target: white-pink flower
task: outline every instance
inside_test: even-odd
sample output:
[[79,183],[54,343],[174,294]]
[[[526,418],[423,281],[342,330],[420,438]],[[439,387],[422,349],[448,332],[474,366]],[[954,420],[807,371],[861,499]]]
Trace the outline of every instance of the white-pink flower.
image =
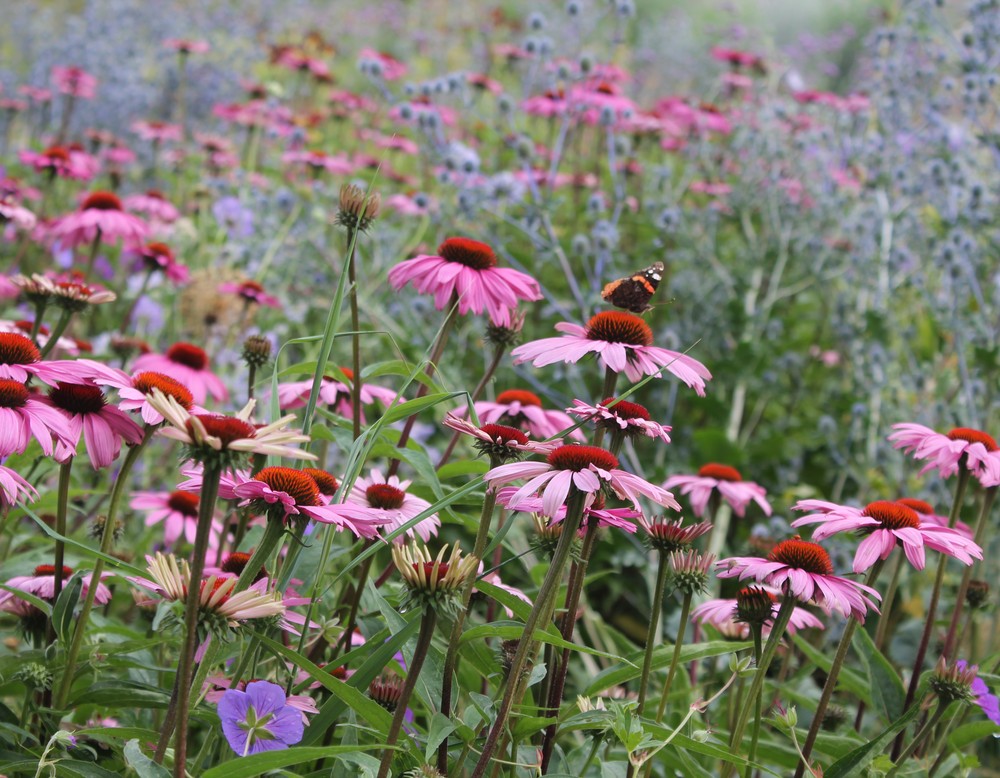
[[[429,509],[429,502],[407,491],[411,484],[409,480],[401,480],[395,475],[385,478],[379,470],[373,469],[368,478],[357,478],[345,503],[332,506],[348,518],[359,521],[376,520],[382,524],[382,532],[387,534],[398,529]],[[405,544],[407,537],[419,537],[426,543],[432,535],[436,535],[441,522],[436,513],[432,513],[394,539],[397,544]]]

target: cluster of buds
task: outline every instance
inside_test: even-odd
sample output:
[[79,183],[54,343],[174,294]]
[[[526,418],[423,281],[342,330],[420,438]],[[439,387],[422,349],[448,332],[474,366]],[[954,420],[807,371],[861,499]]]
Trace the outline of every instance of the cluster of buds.
[[431,608],[450,618],[455,617],[462,605],[461,593],[466,583],[477,571],[479,560],[475,557],[463,554],[457,545],[453,547],[450,555],[445,562],[448,545],[443,546],[433,559],[427,548],[417,542],[401,546],[396,544],[392,548],[392,555],[395,566],[402,576],[407,590],[406,598],[403,604],[404,611],[417,607],[422,609]]
[[254,335],[249,337],[244,341],[242,355],[242,359],[247,366],[256,369],[261,367],[269,361],[272,349],[270,341],[266,337],[259,335]]

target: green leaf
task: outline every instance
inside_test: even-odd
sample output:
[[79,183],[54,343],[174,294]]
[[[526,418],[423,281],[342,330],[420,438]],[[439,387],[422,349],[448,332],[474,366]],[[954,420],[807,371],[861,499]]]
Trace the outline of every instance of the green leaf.
[[433,762],[439,745],[446,740],[451,733],[455,731],[456,727],[455,723],[448,717],[437,711],[432,717],[428,731],[424,757],[426,762]]
[[[475,640],[489,638],[500,638],[506,640],[522,637],[524,630],[524,624],[513,622],[494,622],[484,625],[479,625],[463,632],[460,643],[464,644]],[[537,629],[533,636],[535,640],[561,648],[614,660],[627,661],[616,655],[590,648],[586,646],[566,641],[551,625],[546,629]],[[637,677],[641,669],[636,665],[635,674]],[[641,663],[641,653],[638,659]]]
[[[624,663],[613,666],[599,673],[584,693],[588,696],[593,695],[610,687],[620,685],[639,677],[645,652],[637,651]],[[683,663],[737,652],[752,647],[752,642],[710,641],[709,642],[686,645],[681,648],[679,661]],[[652,669],[666,668],[672,658],[673,644],[664,644],[655,648],[653,654]]]
[[949,745],[956,750],[961,751],[973,742],[987,737],[1000,735],[1000,726],[989,720],[982,720],[969,723],[956,728],[948,738]]
[[549,725],[557,722],[557,717],[524,717],[519,719],[512,729],[512,737],[515,742],[523,740],[546,728]]
[[[868,705],[872,705],[872,695],[867,680],[859,673],[845,664],[838,677],[838,685],[864,701]],[[824,653],[803,639],[799,634],[790,637],[809,659],[823,670],[828,673],[832,665],[832,656]]]
[[51,613],[52,607],[50,603],[24,591],[11,587],[5,584],[0,584],[0,590],[6,591],[11,593],[18,598],[23,600],[41,611],[48,617]]
[[863,770],[878,756],[882,753],[896,735],[906,727],[920,713],[920,703],[914,705],[900,718],[895,721],[884,731],[868,743],[847,754],[832,765],[824,774],[824,778],[846,778],[861,775]]
[[138,739],[132,739],[127,742],[123,750],[123,754],[127,765],[133,769],[138,774],[139,778],[168,778],[172,774],[161,765],[156,763],[142,752]]
[[892,722],[899,718],[902,713],[905,699],[905,690],[901,680],[886,657],[877,649],[873,640],[864,629],[857,629],[855,637],[855,645],[867,667],[873,703],[882,715],[886,722]]
[[239,757],[218,765],[204,772],[201,778],[253,778],[270,771],[321,759],[349,754],[368,749],[382,749],[386,747],[378,744],[365,745],[334,746],[326,747],[294,747],[283,750],[269,751],[243,757]]
[[82,590],[83,572],[76,572],[64,586],[53,608],[52,621],[54,630],[59,639],[64,642],[71,636],[74,625],[74,611],[79,601]]

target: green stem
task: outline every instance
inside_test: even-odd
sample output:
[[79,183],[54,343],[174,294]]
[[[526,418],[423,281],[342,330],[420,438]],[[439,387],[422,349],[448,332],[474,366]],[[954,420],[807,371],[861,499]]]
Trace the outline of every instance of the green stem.
[[[750,750],[748,757],[748,764],[744,773],[744,778],[751,778],[754,770],[753,764],[756,759],[762,713],[762,703],[763,691],[761,686],[753,700],[754,710],[754,721],[752,729]],[[751,623],[750,628],[754,644],[754,656],[755,664],[759,664],[762,654],[762,631],[763,625],[759,623]]]
[[[64,564],[65,544],[62,539],[66,534],[68,507],[72,465],[75,457],[70,457],[66,462],[60,465],[58,484],[57,505],[55,524],[55,531],[59,537],[55,540],[54,559],[54,586],[53,601],[57,601],[61,592],[63,582],[62,571]],[[93,589],[98,585],[93,582]]]
[[51,352],[66,329],[73,315],[72,311],[64,308],[61,312],[57,323],[51,332],[45,345],[40,350],[41,359],[44,359]]
[[659,703],[655,720],[658,725],[662,721],[666,708],[672,683],[676,674],[690,610],[692,594],[688,592],[683,595],[679,624],[670,666],[668,672]]
[[[463,605],[454,622],[445,659],[443,670],[441,708],[440,712],[446,717],[451,716],[453,678],[457,664],[459,645],[465,620],[469,612],[469,608],[477,577],[469,576],[464,588],[462,597]],[[490,488],[486,493],[472,553],[475,558],[481,560],[486,547],[496,501],[496,492]],[[443,774],[447,774],[448,748],[448,738],[445,738],[438,747],[438,770]],[[491,457],[491,469],[499,465],[499,461]]]
[[356,268],[356,237],[354,228],[348,227],[347,234],[348,258],[347,266],[349,287],[348,291],[352,326],[352,363],[353,377],[351,383],[353,439],[357,440],[361,434],[361,385],[360,323],[357,293]]
[[[852,616],[846,624],[830,669],[805,742],[802,749],[801,760],[798,764],[795,774],[796,778],[802,778],[825,715],[830,700],[834,692],[839,675],[847,656],[854,633],[860,622],[857,618]],[[866,580],[866,585],[873,586],[886,561],[879,559],[873,565]]]
[[[775,619],[772,629],[754,674],[749,691],[749,698],[754,699],[761,692],[768,668],[772,662],[797,602],[796,598],[786,591],[783,596],[782,602]],[[742,742],[748,720],[753,707],[748,705],[740,708],[736,724],[731,734],[730,741],[730,750],[737,754]],[[723,768],[722,778],[726,778],[733,773],[733,766],[727,763]]]
[[[618,373],[610,367],[606,367],[601,397],[598,398],[598,402],[603,402],[603,400],[614,397],[614,394],[617,383]],[[598,426],[595,432],[594,441],[594,446],[598,447],[602,446],[605,430],[604,426]]]
[[124,334],[127,330],[133,315],[140,301],[147,291],[154,270],[150,268],[147,272],[142,282],[140,289],[128,308],[123,318],[119,328],[119,332]]
[[430,646],[436,620],[436,612],[433,607],[425,607],[422,617],[420,629],[412,659],[407,670],[407,676],[390,727],[377,778],[387,778],[394,754],[394,749],[390,748],[395,744],[402,726],[408,703],[416,684],[421,669]]
[[[476,402],[488,383],[492,378],[502,359],[506,348],[504,345],[498,345],[495,350],[493,358],[482,377],[470,396],[471,402]],[[453,452],[462,433],[455,431],[452,436],[447,447],[437,465],[439,471],[449,460]]]
[[655,645],[659,637],[659,622],[662,612],[666,582],[669,570],[668,554],[662,550],[659,554],[657,573],[652,603],[652,607],[643,663],[639,684],[636,716],[641,719],[644,709],[648,691],[648,684],[651,671]]
[[[92,585],[88,588],[80,614],[76,621],[72,638],[66,659],[65,668],[54,706],[58,710],[64,709],[67,701],[75,672],[75,665],[80,652],[90,613],[94,604],[99,582],[105,566],[104,556],[99,556],[96,560],[91,577]],[[119,507],[132,469],[152,435],[154,428],[146,425],[142,442],[134,446],[129,447],[111,491],[109,506],[101,539],[100,552],[106,556],[111,550]]]
[[[886,639],[891,618],[891,612],[899,582],[903,563],[905,558],[903,554],[897,555],[889,585],[881,603],[881,613],[878,621],[874,643],[877,650],[882,651]],[[860,731],[866,706],[863,699],[858,702],[858,708],[854,724],[855,731]]]
[[39,334],[47,304],[47,299],[43,297],[38,300],[35,304],[34,320],[32,324],[30,335],[31,340],[37,344],[38,333]]
[[933,729],[937,725],[944,713],[947,706],[943,700],[939,700],[937,707],[934,712],[914,736],[912,741],[894,762],[894,766],[888,774],[886,778],[893,778],[896,776],[904,762],[910,757],[925,738]]
[[[284,532],[284,519],[268,516],[266,523],[264,533],[244,568],[241,572],[233,593],[243,591],[251,585],[258,573],[262,568],[266,569],[266,564],[279,544]],[[269,575],[273,576],[273,571],[268,571]]]
[[536,628],[546,614],[551,617],[552,607],[581,522],[585,500],[585,494],[574,489],[568,500],[566,517],[563,522],[562,532],[550,565],[536,597],[536,601],[526,622],[518,647],[512,660],[506,688],[497,716],[490,730],[471,778],[482,778],[493,761],[493,756],[505,727],[511,710],[524,686],[521,682],[529,660],[534,654],[535,642],[533,638]]
[[[350,650],[351,640],[357,621],[361,598],[369,576],[374,559],[374,555],[369,555],[362,563],[358,573],[358,578],[355,588],[344,632],[334,649],[333,656],[335,659],[342,647],[345,652]],[[375,541],[369,540],[364,543],[362,551],[367,551]],[[307,618],[311,615],[307,612]]]

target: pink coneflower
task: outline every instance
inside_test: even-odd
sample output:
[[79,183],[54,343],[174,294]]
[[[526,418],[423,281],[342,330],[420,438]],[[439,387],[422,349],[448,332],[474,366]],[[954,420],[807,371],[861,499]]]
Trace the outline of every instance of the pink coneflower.
[[[709,600],[693,608],[691,612],[691,620],[695,623],[710,624],[724,634],[730,635],[736,632],[749,636],[749,626],[745,623],[736,621],[738,600],[734,599],[715,599]],[[805,608],[795,607],[787,627],[788,632],[794,635],[798,630],[814,628],[825,629],[824,623],[816,616]],[[774,618],[774,608],[772,614],[764,623],[763,636],[769,634]],[[776,605],[778,600],[773,593],[768,592],[772,601]]]
[[563,89],[546,90],[543,94],[533,96],[523,101],[522,108],[527,115],[549,118],[565,114],[569,108],[569,104]]
[[[339,415],[349,418],[353,415],[351,400],[351,385],[330,376],[324,376],[321,382],[318,400]],[[284,410],[305,407],[314,381],[309,379],[304,381],[283,383],[278,386],[279,407]],[[390,406],[396,397],[396,391],[363,381],[361,388],[360,397],[362,404],[370,404],[377,401],[385,406]],[[341,367],[339,369],[349,381],[353,381],[353,371],[347,368]],[[361,417],[362,424],[366,424],[363,413]]]
[[[13,577],[5,582],[6,586],[50,602],[55,598],[56,567],[50,565],[38,565],[31,574]],[[24,607],[28,605],[25,601],[18,598],[16,592],[0,591],[0,610],[22,615]],[[94,600],[98,604],[107,604],[111,598],[111,592],[104,583],[98,582]],[[60,578],[67,581],[75,572],[70,568],[63,566]],[[91,574],[83,577],[83,592],[84,597],[92,582]]]
[[66,420],[65,436],[56,443],[55,460],[65,462],[76,455],[81,435],[85,442],[87,453],[95,470],[107,466],[120,455],[122,440],[134,445],[140,443],[143,437],[143,429],[118,408],[107,404],[104,394],[97,386],[59,383],[49,391],[48,400],[52,406],[62,412]]
[[738,470],[726,465],[710,463],[700,468],[697,475],[677,475],[669,477],[664,484],[664,488],[680,487],[681,494],[688,496],[696,516],[703,516],[713,494],[717,494],[729,504],[736,515],[743,518],[750,502],[755,502],[768,517],[773,512],[766,498],[766,490],[755,482],[744,481]]
[[26,382],[31,375],[45,383],[52,385],[59,383],[87,383],[94,373],[92,368],[74,361],[42,361],[39,349],[27,336],[13,332],[0,332],[0,378]]
[[644,375],[659,375],[665,370],[673,374],[696,391],[699,396],[705,395],[705,381],[711,379],[711,373],[697,360],[674,351],[653,346],[653,334],[648,324],[638,316],[621,311],[604,311],[593,316],[585,327],[566,322],[557,323],[555,330],[565,333],[562,337],[537,340],[519,346],[511,352],[515,365],[529,360],[534,366],[539,367],[559,362],[575,363],[590,353],[598,354],[603,364],[616,372],[624,372],[631,382],[639,381]]
[[13,224],[15,228],[27,231],[33,230],[37,223],[37,218],[33,212],[17,203],[12,197],[6,196],[0,196],[0,227],[7,223]]
[[510,327],[511,313],[521,300],[534,301],[541,299],[539,284],[528,275],[509,268],[499,268],[492,248],[486,244],[467,238],[453,237],[445,240],[438,248],[438,255],[421,255],[400,263],[390,270],[388,277],[390,283],[396,291],[411,282],[418,292],[433,294],[436,309],[441,310],[457,295],[458,311],[463,315],[471,311],[477,314],[487,311],[492,322],[497,326]]
[[505,460],[531,453],[546,454],[561,444],[531,441],[528,435],[513,427],[495,424],[485,424],[478,426],[449,412],[444,419],[444,426],[463,434],[475,438],[475,446],[480,452],[501,460]]
[[897,502],[875,501],[860,509],[819,500],[803,500],[793,506],[793,510],[806,511],[811,513],[792,522],[793,527],[819,524],[813,531],[814,540],[823,540],[839,532],[857,531],[868,536],[860,543],[854,558],[853,571],[859,573],[866,571],[879,559],[886,560],[897,544],[901,544],[907,558],[916,569],[921,570],[925,567],[925,546],[953,557],[970,566],[974,559],[982,559],[982,549],[974,542],[955,530],[944,527],[923,524],[917,511]]
[[[190,545],[194,543],[198,522],[199,496],[185,491],[171,492],[135,492],[130,503],[131,508],[138,511],[146,511],[145,527],[162,523],[164,530],[164,542],[172,548],[182,536]],[[213,518],[210,531],[209,548],[217,548],[219,538],[224,529],[220,521]]]
[[641,435],[658,438],[665,443],[670,443],[669,434],[671,427],[652,421],[648,410],[640,404],[610,397],[594,406],[577,399],[573,400],[573,407],[565,409],[567,413],[596,422],[597,426],[631,437]]
[[164,421],[164,417],[150,405],[149,399],[155,389],[166,395],[172,396],[182,408],[188,411],[196,409],[192,393],[180,382],[164,374],[152,371],[140,371],[133,376],[110,366],[88,360],[80,360],[86,364],[94,366],[94,382],[100,385],[112,386],[118,389],[119,399],[119,407],[124,411],[138,411],[144,423],[151,425],[157,425]]
[[51,234],[65,247],[71,248],[83,244],[91,244],[98,240],[106,244],[114,244],[120,239],[135,243],[141,242],[149,230],[144,221],[124,211],[122,203],[118,196],[110,192],[98,191],[90,194],[85,198],[78,210],[58,219],[51,229]]
[[[941,527],[949,527],[949,517],[936,514],[932,505],[926,501],[912,498],[899,498],[894,501],[901,504],[919,513],[921,525],[931,525]],[[963,521],[957,520],[953,529],[962,534],[971,540],[974,535],[972,528]]]
[[32,166],[36,172],[47,173],[51,176],[83,181],[89,181],[97,175],[100,165],[97,159],[84,151],[61,146],[51,146],[40,152],[29,150],[23,150],[19,152],[19,158],[22,163]]
[[363,66],[367,65],[370,71],[387,81],[397,80],[407,74],[407,66],[390,55],[370,48],[363,48],[358,56],[358,60]]
[[53,83],[58,91],[76,98],[93,99],[96,93],[97,79],[89,73],[78,67],[72,66],[53,66],[51,72]]
[[31,502],[38,498],[38,493],[28,482],[12,469],[0,465],[0,509],[6,510],[21,502]]
[[[411,482],[391,475],[387,480],[379,470],[373,469],[368,477],[356,479],[346,503],[333,506],[350,520],[361,521],[379,520],[382,525],[382,531],[387,534],[396,530],[430,508],[429,502],[408,492]],[[423,519],[394,539],[397,544],[405,543],[407,538],[419,537],[426,543],[432,535],[436,535],[441,524],[440,518],[435,513]]]
[[136,120],[131,124],[131,128],[141,139],[158,143],[173,141],[179,142],[183,140],[183,129],[180,125],[150,120]]
[[218,292],[235,294],[241,298],[246,305],[255,304],[275,308],[280,307],[280,301],[272,295],[266,293],[262,284],[252,280],[246,280],[241,282],[226,282],[218,286]]
[[242,500],[240,507],[251,506],[256,512],[277,515],[282,521],[291,516],[301,516],[323,523],[336,525],[339,530],[348,529],[358,537],[371,538],[377,537],[379,528],[389,520],[386,516],[369,513],[361,515],[356,511],[342,511],[343,506],[325,504],[322,499],[318,484],[311,475],[303,471],[288,467],[274,466],[265,468],[248,478],[238,478],[233,490],[234,495]]
[[587,503],[591,505],[602,488],[609,487],[622,499],[630,501],[638,511],[640,497],[645,497],[660,505],[679,510],[679,506],[669,491],[651,484],[638,476],[619,470],[617,458],[606,450],[591,446],[564,445],[552,451],[543,462],[520,462],[502,465],[491,470],[484,475],[484,479],[493,489],[519,479],[528,479],[527,483],[512,494],[503,505],[511,509],[518,508],[521,502],[538,493],[542,498],[541,514],[550,517],[555,517],[573,488],[588,495]]
[[752,578],[758,582],[777,588],[803,602],[813,601],[845,616],[853,615],[863,624],[867,610],[878,610],[871,598],[881,600],[879,593],[869,586],[834,575],[833,566],[828,553],[819,545],[797,537],[777,543],[766,559],[757,557],[736,557],[720,560],[717,564],[719,578],[737,577],[741,580]]
[[163,47],[174,50],[181,54],[202,53],[206,53],[211,50],[210,42],[203,40],[169,38],[163,41]]
[[16,453],[24,453],[33,438],[37,440],[44,454],[48,456],[53,454],[53,436],[68,444],[73,440],[66,418],[57,410],[40,399],[39,395],[33,394],[23,382],[10,379],[0,379],[0,458]]
[[21,287],[28,299],[33,301],[42,299],[55,305],[75,311],[84,310],[87,306],[109,303],[117,299],[116,294],[97,284],[88,283],[84,274],[78,271],[55,273],[50,271],[43,275],[35,273],[30,278],[20,275],[13,280]]
[[895,447],[912,454],[917,460],[929,460],[920,472],[921,475],[936,469],[941,476],[947,478],[957,473],[960,467],[964,467],[985,485],[993,485],[1000,481],[1000,447],[992,436],[979,430],[962,427],[954,428],[945,435],[918,424],[902,423],[893,425],[894,432],[887,437]]
[[205,351],[196,345],[185,342],[178,342],[169,347],[164,355],[156,354],[145,354],[139,357],[133,365],[133,372],[151,371],[168,375],[184,385],[191,393],[195,403],[202,405],[210,394],[217,403],[227,401],[229,394],[227,388],[221,379],[208,369],[209,360]]
[[[579,534],[584,536],[591,521],[597,521],[598,527],[615,528],[633,535],[637,530],[636,521],[641,519],[642,514],[638,510],[628,507],[607,509],[603,496],[599,495],[592,504],[584,509]],[[543,514],[542,498],[535,496],[529,496],[518,501],[516,511]],[[519,487],[509,486],[497,490],[497,503],[506,506],[517,492]],[[564,503],[549,520],[548,526],[555,526],[565,519],[567,512],[567,507]]]
[[660,515],[649,516],[641,513],[638,517],[638,523],[644,533],[647,545],[661,552],[671,553],[685,550],[691,546],[695,540],[711,531],[713,525],[707,521],[684,526],[683,519],[675,519]]
[[132,248],[129,253],[134,254],[137,259],[135,269],[143,268],[151,272],[156,271],[162,272],[167,279],[177,284],[184,284],[189,280],[190,272],[187,266],[179,263],[170,247],[165,243],[154,241]]
[[[540,439],[552,438],[563,435],[566,430],[576,425],[573,419],[561,410],[543,410],[541,398],[528,390],[511,389],[502,392],[498,395],[495,402],[485,401],[476,402],[474,406],[477,415],[483,423],[497,423],[517,427]],[[574,429],[568,436],[575,440],[584,441],[585,437],[579,429]]]
[[178,210],[159,190],[148,190],[147,192],[129,195],[124,198],[123,204],[128,210],[143,214],[152,220],[168,224],[175,222],[181,216]]

